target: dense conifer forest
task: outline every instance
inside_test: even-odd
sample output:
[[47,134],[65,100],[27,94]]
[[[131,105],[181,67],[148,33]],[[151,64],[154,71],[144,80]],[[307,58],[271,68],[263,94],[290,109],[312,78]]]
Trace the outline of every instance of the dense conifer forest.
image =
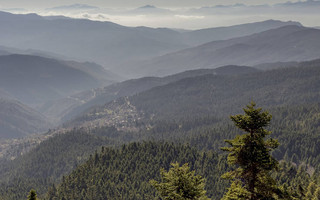
[[[24,199],[32,188],[36,190],[39,199],[98,199],[102,199],[107,196],[112,199],[142,199],[157,197],[156,190],[149,184],[149,180],[154,179],[159,180],[161,167],[168,170],[171,162],[178,162],[182,164],[189,163],[191,169],[206,179],[206,188],[208,196],[212,199],[220,199],[225,192],[229,184],[227,180],[222,179],[221,175],[231,169],[227,164],[226,155],[219,148],[225,146],[224,140],[234,138],[237,134],[241,134],[227,117],[225,120],[206,115],[199,117],[177,120],[157,120],[152,123],[152,128],[146,129],[139,132],[123,132],[111,127],[101,127],[89,130],[83,129],[77,130],[75,129],[67,133],[55,136],[39,145],[28,153],[12,161],[3,161],[2,169],[1,190],[4,199]],[[270,108],[273,118],[268,128],[272,133],[272,137],[279,140],[280,146],[271,154],[280,162],[279,169],[273,172],[273,177],[277,180],[279,185],[298,198],[305,195],[311,182],[317,185],[319,174],[319,149],[318,145],[320,137],[317,133],[319,124],[318,110],[320,109],[318,104],[310,104],[305,106],[283,106]]]

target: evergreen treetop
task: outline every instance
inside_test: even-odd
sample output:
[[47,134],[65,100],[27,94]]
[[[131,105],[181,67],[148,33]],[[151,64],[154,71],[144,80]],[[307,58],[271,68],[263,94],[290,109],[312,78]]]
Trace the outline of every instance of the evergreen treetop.
[[270,177],[270,172],[278,167],[278,162],[270,154],[272,150],[278,147],[279,143],[275,140],[271,138],[265,141],[265,137],[271,133],[264,128],[270,123],[272,116],[266,111],[264,111],[260,108],[255,108],[255,103],[252,103],[242,110],[246,113],[243,115],[236,115],[230,117],[236,126],[247,133],[235,137],[234,139],[225,141],[232,147],[225,147],[221,149],[230,152],[228,156],[228,164],[237,167],[232,171],[228,172],[223,175],[223,178],[232,179],[232,184],[223,198],[224,200],[231,199],[248,199],[253,200],[268,199],[272,199],[280,193],[276,186],[276,182]]
[[178,163],[172,163],[172,168],[167,172],[162,168],[160,173],[162,178],[162,182],[158,182],[154,180],[149,181],[158,191],[163,199],[170,200],[210,200],[206,195],[206,191],[204,189],[205,183],[204,185],[204,180],[200,175],[195,175],[195,171],[190,171],[190,168],[187,163],[180,167]]

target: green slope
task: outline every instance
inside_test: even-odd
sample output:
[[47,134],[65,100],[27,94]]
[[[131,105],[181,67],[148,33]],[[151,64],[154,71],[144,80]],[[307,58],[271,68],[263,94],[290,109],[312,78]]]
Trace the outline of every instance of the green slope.
[[[101,146],[115,144],[104,137],[91,135],[87,133],[87,130],[74,130],[67,133],[55,136],[41,143],[29,152],[19,157],[12,161],[8,161],[3,163],[0,168],[0,174],[1,178],[0,183],[0,190],[6,200],[13,199],[23,199],[30,190],[32,188],[36,189],[40,195],[47,191],[47,188],[63,178],[61,177],[69,173],[79,164],[83,162],[97,149]],[[112,129],[99,130],[99,134],[113,134]]]
[[202,153],[195,149],[184,145],[175,145],[167,143],[162,143],[147,142],[143,143],[133,143],[129,145],[125,145],[118,149],[104,148],[101,153],[93,155],[86,163],[80,166],[62,181],[62,182],[56,190],[52,189],[50,191],[49,199],[55,197],[59,199],[128,199],[152,199],[156,196],[154,188],[149,184],[149,180],[156,178],[160,179],[160,168],[164,168],[167,170],[172,162],[189,163],[192,169],[196,169],[197,173],[206,177],[208,185],[207,186],[208,196],[213,197],[217,197],[221,196],[226,181],[221,181],[220,176],[224,169],[220,170],[219,167],[225,168],[225,161],[212,152]]

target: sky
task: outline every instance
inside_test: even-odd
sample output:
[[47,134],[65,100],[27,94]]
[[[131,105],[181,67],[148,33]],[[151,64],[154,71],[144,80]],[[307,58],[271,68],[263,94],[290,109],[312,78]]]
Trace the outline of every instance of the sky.
[[220,4],[224,5],[241,3],[250,5],[263,4],[273,4],[286,2],[288,0],[269,0],[265,1],[261,0],[241,0],[243,1],[235,0],[0,0],[0,5],[4,7],[19,8],[25,8],[29,9],[36,8],[45,8],[63,5],[74,4],[78,3],[79,4],[87,4],[96,6],[101,7],[137,7],[151,4],[160,7],[198,7],[205,6],[220,5]]
[[[37,13],[44,16],[53,15],[62,15],[77,18],[86,18],[91,20],[106,21],[110,21],[127,26],[135,26],[164,27],[182,29],[198,29],[232,25],[272,19],[286,21],[300,21],[303,25],[311,27],[320,26],[320,0],[305,0],[301,1],[293,0],[288,3],[288,0],[217,0],[0,0],[0,10],[16,13]],[[76,7],[54,8],[57,7],[75,5],[74,4],[88,5],[93,7]],[[157,7],[146,9],[136,9],[146,5],[151,5]]]

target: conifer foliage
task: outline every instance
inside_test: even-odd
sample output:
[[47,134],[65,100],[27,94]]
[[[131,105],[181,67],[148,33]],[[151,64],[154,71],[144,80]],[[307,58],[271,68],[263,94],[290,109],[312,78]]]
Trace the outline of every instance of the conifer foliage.
[[234,139],[225,141],[232,147],[225,147],[221,149],[230,152],[228,156],[228,164],[237,167],[232,171],[228,172],[223,175],[223,178],[231,179],[232,183],[226,194],[224,195],[223,200],[238,199],[248,199],[252,200],[269,199],[275,199],[280,194],[279,189],[277,189],[275,180],[270,175],[272,170],[277,168],[278,162],[270,154],[272,150],[278,147],[278,142],[272,138],[265,140],[265,137],[271,133],[264,128],[269,125],[272,117],[267,111],[264,111],[260,108],[255,108],[255,103],[252,103],[242,110],[246,113],[243,115],[239,115],[231,116],[231,120],[234,122],[235,126],[239,128],[246,133],[235,137]]
[[[98,152],[91,156],[87,162],[79,166],[69,175],[63,178],[61,183],[56,187],[52,187],[49,191],[46,199],[51,200],[55,199],[76,200],[104,200],[108,199],[117,200],[138,200],[161,199],[155,188],[148,182],[152,179],[157,180],[161,180],[159,171],[162,169],[170,169],[170,163],[190,163],[181,167],[175,165],[169,174],[175,174],[173,180],[180,181],[180,183],[187,184],[182,187],[185,192],[189,192],[187,197],[200,197],[199,194],[204,195],[206,189],[208,198],[216,197],[220,198],[225,190],[226,181],[220,181],[221,174],[226,171],[225,166],[226,166],[225,157],[222,158],[215,153],[211,151],[202,152],[188,145],[159,142],[144,142],[138,143],[134,142],[129,144],[124,145],[119,148],[104,147]],[[204,190],[203,179],[199,176],[206,177],[207,183]],[[182,198],[174,198],[173,200],[185,200]],[[194,200],[201,200],[198,198],[191,198]],[[198,174],[194,175],[194,169]]]
[[163,199],[170,200],[210,200],[206,195],[204,180],[201,176],[195,175],[195,171],[191,171],[187,163],[181,166],[181,168],[177,162],[171,164],[172,168],[167,172],[162,168],[160,173],[162,181],[158,182],[154,180],[149,181],[158,191]]
[[27,200],[37,200],[37,196],[36,191],[32,189],[29,193],[28,198]]

